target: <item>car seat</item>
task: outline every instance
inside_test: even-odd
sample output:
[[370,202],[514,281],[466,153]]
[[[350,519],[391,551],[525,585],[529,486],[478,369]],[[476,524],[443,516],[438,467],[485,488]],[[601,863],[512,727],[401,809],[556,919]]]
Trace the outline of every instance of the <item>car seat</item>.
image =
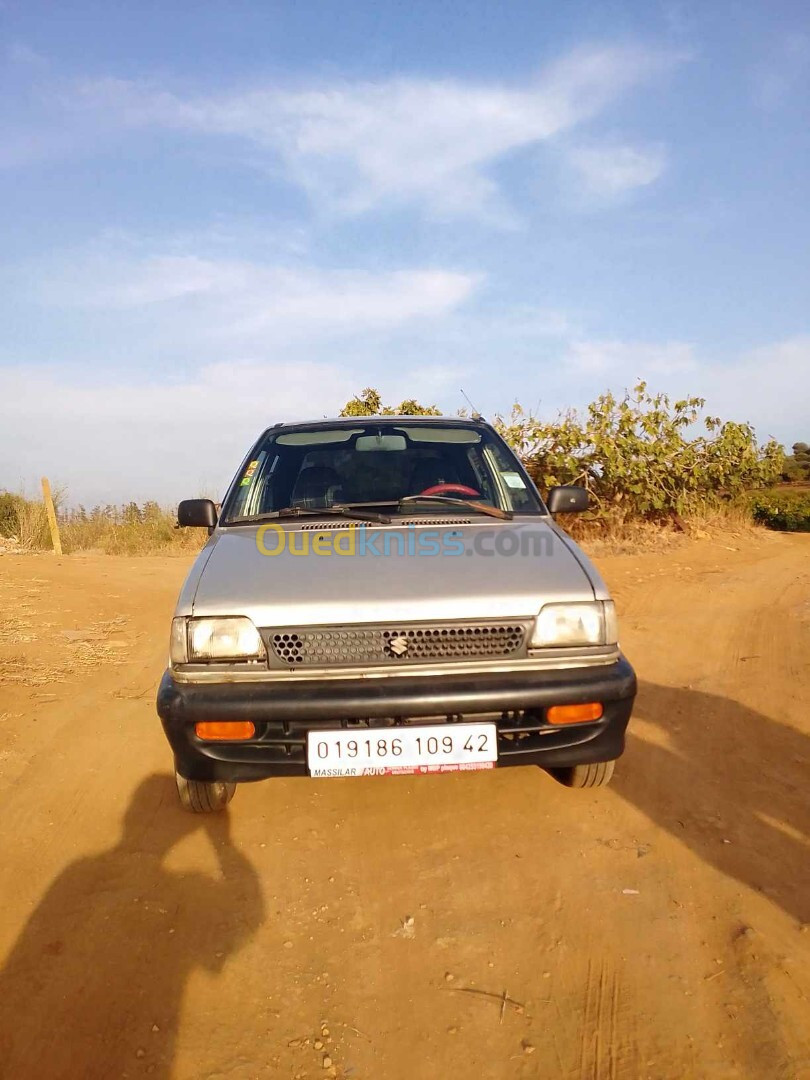
[[303,469],[299,474],[294,485],[291,498],[291,505],[303,508],[317,509],[327,507],[342,499],[342,490],[340,478],[333,468],[325,466],[310,466]]

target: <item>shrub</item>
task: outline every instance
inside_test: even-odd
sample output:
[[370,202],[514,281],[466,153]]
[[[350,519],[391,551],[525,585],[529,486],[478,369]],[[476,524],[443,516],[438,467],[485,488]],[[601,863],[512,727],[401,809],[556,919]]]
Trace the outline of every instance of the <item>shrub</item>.
[[772,440],[760,448],[752,426],[708,417],[703,420],[703,433],[694,433],[704,401],[696,396],[672,402],[666,394],[649,394],[645,382],[641,382],[621,399],[608,392],[589,405],[584,415],[571,410],[550,421],[539,420],[516,404],[509,419],[497,418],[496,426],[521,458],[538,485],[544,489],[560,484],[580,484],[588,488],[596,503],[598,516],[656,519],[691,512],[713,500],[728,500],[752,489],[773,484],[783,468],[784,456],[781,446]]
[[754,495],[751,500],[751,509],[755,520],[773,529],[784,531],[810,532],[810,491],[806,490],[773,489]]
[[22,547],[30,549],[50,548],[51,544],[49,528],[44,503],[26,499],[24,496],[7,492],[0,492],[0,537],[15,537]]
[[7,492],[0,492],[0,536],[9,537],[18,536],[18,521],[19,507],[22,500],[20,496]]

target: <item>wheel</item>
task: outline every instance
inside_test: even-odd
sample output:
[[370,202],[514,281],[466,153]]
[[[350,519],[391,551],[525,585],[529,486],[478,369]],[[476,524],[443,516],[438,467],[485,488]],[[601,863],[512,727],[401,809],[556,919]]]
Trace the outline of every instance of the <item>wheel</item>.
[[236,789],[236,783],[194,781],[184,778],[179,773],[175,773],[175,777],[180,801],[185,810],[195,813],[209,813],[222,811],[232,799]]
[[569,787],[576,788],[602,787],[608,785],[614,773],[615,760],[610,761],[578,765],[567,768],[552,770],[552,772],[560,782]]

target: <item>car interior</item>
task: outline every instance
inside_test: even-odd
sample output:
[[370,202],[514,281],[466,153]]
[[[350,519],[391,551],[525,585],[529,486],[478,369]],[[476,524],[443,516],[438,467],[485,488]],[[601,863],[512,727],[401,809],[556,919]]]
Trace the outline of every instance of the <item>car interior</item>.
[[[401,499],[422,494],[485,502],[504,507],[532,507],[532,496],[508,462],[500,460],[497,445],[488,443],[479,433],[462,428],[405,428],[384,432],[359,425],[355,428],[294,430],[269,437],[246,468],[229,509],[229,517],[235,519],[265,514],[288,507],[310,510],[324,509],[337,504],[394,504]],[[498,475],[504,469],[506,480]]]

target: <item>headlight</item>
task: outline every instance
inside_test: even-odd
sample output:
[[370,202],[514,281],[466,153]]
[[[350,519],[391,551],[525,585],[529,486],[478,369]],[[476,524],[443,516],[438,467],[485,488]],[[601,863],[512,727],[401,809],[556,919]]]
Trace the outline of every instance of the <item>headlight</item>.
[[593,601],[572,603],[557,603],[545,605],[537,616],[529,648],[567,646],[608,645],[618,641],[615,607],[612,601]]
[[175,617],[172,621],[170,640],[170,661],[172,665],[182,664],[188,662],[187,625],[188,620],[184,617]]
[[258,659],[266,657],[263,641],[253,623],[248,617],[222,617],[218,618],[177,618],[173,620],[171,638],[171,660],[173,664],[197,662]]

